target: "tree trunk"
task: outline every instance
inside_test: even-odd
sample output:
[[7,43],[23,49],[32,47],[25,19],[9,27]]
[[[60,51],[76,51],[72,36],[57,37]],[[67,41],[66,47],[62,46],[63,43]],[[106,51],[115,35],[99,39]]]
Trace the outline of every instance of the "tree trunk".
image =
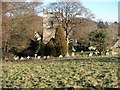
[[69,55],[69,41],[67,36],[66,40],[67,38],[67,55]]

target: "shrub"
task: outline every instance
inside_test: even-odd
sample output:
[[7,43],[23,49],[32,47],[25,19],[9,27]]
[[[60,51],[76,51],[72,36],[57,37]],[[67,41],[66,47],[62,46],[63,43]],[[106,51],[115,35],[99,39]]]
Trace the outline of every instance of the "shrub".
[[56,56],[56,50],[55,39],[53,37],[48,43],[48,45],[47,43],[44,49],[44,55],[47,56]]

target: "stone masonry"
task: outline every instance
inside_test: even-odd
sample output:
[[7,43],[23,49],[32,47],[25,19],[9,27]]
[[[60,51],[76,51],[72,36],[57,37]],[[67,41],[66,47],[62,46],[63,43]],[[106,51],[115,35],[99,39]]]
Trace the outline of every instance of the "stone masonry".
[[56,12],[58,13],[51,13],[46,10],[44,10],[43,13],[43,43],[46,44],[50,41],[51,38],[55,38],[55,32],[57,27],[60,23],[62,21],[60,13]]

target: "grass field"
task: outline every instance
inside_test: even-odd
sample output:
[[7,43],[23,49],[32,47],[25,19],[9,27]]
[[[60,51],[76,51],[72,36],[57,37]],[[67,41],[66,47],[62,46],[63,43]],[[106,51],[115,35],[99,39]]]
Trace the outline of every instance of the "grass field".
[[68,60],[44,61],[45,60],[39,61],[23,62],[16,64],[18,63],[7,63],[2,65],[2,80],[1,78],[2,83],[2,87],[6,88],[7,87],[11,87],[11,88],[15,87],[26,88],[59,88],[72,87],[76,88],[95,87],[101,87],[118,88],[118,75],[117,77],[118,71],[118,58],[98,58],[94,59],[84,59],[72,60]]

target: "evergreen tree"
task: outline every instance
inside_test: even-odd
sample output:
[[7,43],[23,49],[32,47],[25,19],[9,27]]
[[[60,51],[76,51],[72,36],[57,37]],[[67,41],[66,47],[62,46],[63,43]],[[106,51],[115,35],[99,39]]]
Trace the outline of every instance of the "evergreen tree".
[[99,21],[98,20],[97,25],[98,29],[107,29],[109,26],[108,22],[106,21],[107,22]]
[[67,53],[67,43],[65,35],[64,30],[62,26],[63,25],[59,25],[56,30],[55,39],[56,48],[57,56],[61,55],[65,56]]
[[106,30],[102,29],[103,30],[98,30],[94,31],[89,34],[89,39],[91,43],[91,45],[92,45],[96,46],[98,50],[100,53],[101,54],[103,52],[105,52],[107,45],[107,43],[108,39]]

